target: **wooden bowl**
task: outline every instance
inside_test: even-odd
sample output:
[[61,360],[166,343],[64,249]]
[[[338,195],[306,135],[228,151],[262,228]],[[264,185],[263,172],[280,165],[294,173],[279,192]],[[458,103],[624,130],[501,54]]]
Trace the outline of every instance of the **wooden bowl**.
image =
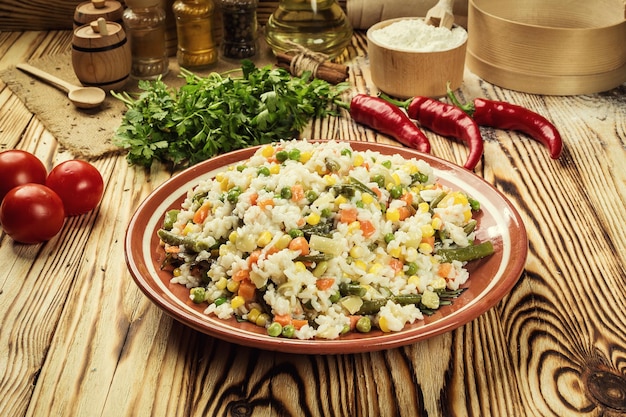
[[372,32],[390,25],[398,21],[409,19],[423,19],[415,17],[416,18],[401,18],[385,20],[370,27],[367,32],[370,69],[372,81],[380,90],[389,95],[400,98],[409,98],[415,96],[439,97],[445,95],[447,90],[446,86],[449,81],[452,88],[456,89],[462,84],[467,40],[455,48],[436,52],[421,52],[409,51],[382,45],[371,38]]
[[468,40],[466,64],[471,71],[487,81],[502,87],[529,93],[555,95],[589,94],[609,90],[626,82],[626,13],[624,0],[573,0],[566,2],[559,0],[470,0],[468,16]]

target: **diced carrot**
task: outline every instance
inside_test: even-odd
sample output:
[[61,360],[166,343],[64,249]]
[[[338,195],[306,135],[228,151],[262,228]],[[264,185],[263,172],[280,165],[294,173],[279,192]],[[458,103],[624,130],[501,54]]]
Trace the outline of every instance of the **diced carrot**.
[[398,273],[402,271],[404,266],[403,262],[401,260],[394,258],[392,258],[389,264],[392,269],[393,269],[395,273]]
[[178,253],[180,252],[180,248],[179,246],[175,246],[167,245],[165,248],[165,252],[173,254]]
[[194,214],[193,219],[193,223],[198,224],[203,223],[206,218],[207,218],[210,211],[211,205],[210,201],[206,200],[201,206]]
[[273,320],[275,322],[279,323],[283,327],[292,323],[292,317],[288,314],[284,314],[286,315],[274,315]]
[[435,241],[435,239],[434,234],[433,236],[427,237],[422,237],[421,243],[426,243],[430,245],[432,247],[434,247]]
[[336,279],[332,278],[320,278],[316,280],[316,286],[318,289],[323,291],[328,289],[332,287]]
[[250,274],[248,269],[239,269],[234,273],[232,277],[233,281],[240,282],[245,281],[243,280],[249,279]]
[[364,237],[368,238],[369,237],[374,233],[376,229],[374,225],[371,221],[367,220],[361,220],[360,223],[360,228]]
[[409,209],[405,206],[403,206],[398,208],[399,216],[399,220],[403,221],[409,217],[410,217],[410,213]]
[[308,322],[307,320],[299,319],[294,319],[290,322],[294,326],[296,330],[300,330],[303,326],[308,324]]
[[452,269],[452,264],[450,263],[441,263],[438,268],[437,273],[438,276],[445,278],[449,275]]
[[250,204],[252,205],[256,205],[257,203],[258,197],[258,193],[255,192],[250,194]]
[[298,227],[301,227],[305,225],[306,223],[306,219],[302,218],[301,218],[297,220],[297,223]]
[[400,199],[406,203],[408,207],[409,206],[412,205],[413,201],[413,194],[410,192],[404,192],[400,198]]
[[249,301],[250,301],[254,299],[256,290],[256,286],[248,279],[243,279],[240,283],[238,290],[238,295],[244,298],[244,300]]
[[372,190],[377,196],[379,200],[382,198],[382,194],[381,190],[377,187],[373,187]]
[[349,207],[341,210],[340,209],[339,216],[339,221],[343,223],[351,223],[357,220],[358,210],[354,207]]
[[261,255],[261,250],[254,250],[254,251],[250,253],[249,258],[248,256],[247,261],[249,267],[250,269],[252,265],[257,263]]
[[350,330],[353,331],[356,329],[356,326],[359,320],[362,316],[358,315],[350,315],[349,318],[350,322],[349,323]]
[[310,250],[308,242],[305,237],[302,236],[292,239],[288,246],[290,250],[299,251],[301,256],[305,256],[309,254]]
[[269,198],[261,201],[258,201],[257,204],[261,209],[270,208],[274,206],[274,202],[273,199]]
[[300,201],[303,197],[304,199],[304,190],[302,185],[300,184],[296,184],[291,187],[291,191],[292,195],[291,196],[291,200],[295,202]]

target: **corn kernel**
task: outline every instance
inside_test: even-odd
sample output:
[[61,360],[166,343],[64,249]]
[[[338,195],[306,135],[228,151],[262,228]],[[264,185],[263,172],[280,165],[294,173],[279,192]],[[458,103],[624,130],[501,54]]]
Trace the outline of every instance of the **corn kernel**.
[[336,180],[337,180],[335,176],[326,174],[328,175],[324,175],[323,178],[327,186],[333,186],[336,184]]
[[368,193],[364,193],[363,195],[362,193],[361,200],[362,200],[364,204],[368,205],[372,203],[374,200],[373,196],[372,195]]
[[174,277],[178,277],[182,275],[182,272],[180,268],[175,268],[172,272]]
[[472,214],[470,209],[466,210],[465,210],[463,214],[464,216],[464,221],[467,222],[472,219]]
[[387,220],[392,222],[399,221],[400,217],[400,214],[398,210],[396,209],[390,209],[386,211],[385,215]]
[[266,246],[271,242],[272,238],[272,234],[268,231],[263,231],[259,236],[257,240],[257,246],[261,247],[265,247]]
[[286,234],[284,234],[280,236],[280,238],[275,242],[274,247],[278,250],[282,250],[288,247],[288,246],[292,239],[290,235]]
[[367,265],[364,261],[360,260],[356,260],[354,263],[355,266],[360,269],[364,271],[367,269]]
[[274,155],[274,150],[273,146],[269,145],[265,146],[264,146],[261,151],[261,155],[267,158],[268,158]]
[[219,172],[221,173],[217,173],[215,177],[215,181],[220,182],[222,182],[224,179],[225,178],[223,173]]
[[231,299],[231,307],[234,309],[236,309],[244,305],[245,304],[245,300],[243,297],[239,296],[236,296]]
[[378,321],[378,325],[381,331],[385,332],[389,332],[390,330],[388,326],[388,321],[386,317],[385,316],[381,316]]
[[257,326],[264,327],[266,326],[270,319],[269,315],[267,313],[263,313],[259,315],[255,323]]
[[232,293],[236,293],[239,288],[239,282],[232,280],[228,280],[227,282],[226,289]]
[[348,230],[347,228],[348,233],[353,233],[360,229],[360,222],[358,221],[353,221],[355,222],[351,222],[348,226]]
[[335,204],[338,205],[344,204],[348,202],[348,200],[342,195],[340,195],[335,198]]
[[349,254],[353,259],[358,259],[362,257],[365,253],[365,251],[363,247],[359,246],[354,246],[350,249]]
[[418,286],[420,280],[418,276],[417,275],[413,275],[408,278],[407,283],[410,284],[417,286]]
[[377,274],[382,270],[383,266],[381,263],[375,263],[369,268],[368,273],[373,274]]
[[431,225],[434,230],[441,230],[443,226],[443,222],[441,218],[439,217],[434,217],[431,222]]
[[257,308],[252,308],[246,317],[247,320],[252,323],[256,323],[257,320],[261,313]]
[[353,166],[358,167],[364,164],[364,159],[362,155],[357,153],[354,157],[353,162]]
[[215,285],[216,289],[221,290],[222,290],[226,289],[228,281],[227,278],[223,277],[221,277],[216,283]]
[[306,271],[306,266],[303,262],[297,261],[299,262],[295,262],[295,264],[294,264],[296,272],[302,272]]
[[238,233],[235,231],[234,231],[230,233],[228,238],[229,242],[233,243],[234,245],[236,242],[238,237]]
[[306,218],[306,220],[308,224],[313,226],[319,224],[321,217],[318,213],[310,213]]
[[220,180],[220,185],[221,191],[227,191],[229,188],[229,180],[226,178],[224,178],[221,182]]
[[430,224],[425,224],[421,226],[422,237],[430,237],[434,235],[434,229],[432,225]]
[[427,213],[430,209],[430,207],[428,203],[424,202],[418,204],[418,209],[420,213]]
[[392,175],[392,177],[394,181],[395,184],[393,185],[399,185],[401,184],[401,180],[398,174],[394,172]]
[[281,167],[279,164],[272,164],[269,169],[270,169],[270,173],[273,175],[276,175],[280,173]]
[[190,223],[188,223],[183,229],[181,232],[181,234],[185,236],[191,232],[192,232],[193,228],[193,225]]
[[303,151],[305,152],[301,152],[299,160],[299,162],[304,163],[308,162],[311,158],[312,156],[312,152],[310,151]]
[[432,253],[433,249],[433,248],[430,244],[426,243],[420,243],[419,247],[418,248],[419,252],[426,254],[428,254]]
[[401,255],[401,249],[399,246],[388,251],[389,255],[397,259],[399,259]]

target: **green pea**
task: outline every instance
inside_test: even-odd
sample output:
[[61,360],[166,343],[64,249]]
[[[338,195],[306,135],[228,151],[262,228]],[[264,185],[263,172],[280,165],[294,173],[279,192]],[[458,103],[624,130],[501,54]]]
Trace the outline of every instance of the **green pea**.
[[408,262],[410,263],[406,264],[407,268],[405,272],[407,275],[411,276],[416,274],[418,270],[418,265],[414,262]]
[[364,208],[364,202],[361,200],[360,200],[355,203],[355,204],[357,208]]
[[306,199],[311,203],[315,201],[318,197],[319,196],[317,192],[313,190],[307,190],[305,194]]
[[321,210],[321,216],[326,218],[331,216],[332,214],[332,210],[329,208],[325,208]]
[[227,200],[232,203],[236,203],[239,197],[242,192],[241,188],[237,186],[235,186],[228,191],[227,196]]
[[385,243],[389,243],[395,239],[395,235],[392,233],[387,233],[386,235],[385,233],[384,239]]
[[288,159],[296,161],[298,161],[300,160],[301,152],[299,149],[292,149],[288,154]]
[[289,232],[290,237],[293,239],[295,238],[304,236],[304,232],[302,230],[298,229],[291,229]]
[[384,188],[385,182],[385,177],[381,174],[375,174],[371,179],[371,181],[377,184],[379,188]]
[[371,331],[371,319],[367,316],[363,316],[361,317],[360,317],[356,324],[356,330],[361,333],[367,333]]
[[238,172],[243,172],[245,170],[246,166],[244,165],[238,165],[236,168]]
[[350,149],[346,148],[345,148],[341,150],[340,154],[343,156],[350,156],[352,155],[352,151]]
[[339,291],[335,291],[329,298],[329,301],[334,304],[335,303],[337,303],[341,298],[341,294]]
[[390,194],[392,198],[397,199],[401,197],[403,192],[403,188],[402,185],[397,185],[393,187],[392,187],[390,191]]
[[273,337],[277,337],[281,335],[283,331],[282,325],[281,324],[276,322],[272,322],[267,329],[267,333],[268,335]]
[[257,173],[258,176],[270,176],[270,169],[266,166],[262,166],[258,168]]
[[289,155],[287,151],[282,150],[280,151],[279,151],[275,154],[277,161],[281,162],[281,163],[286,161],[288,159]]
[[386,161],[382,161],[381,164],[382,165],[386,168],[388,169],[391,168],[392,164],[390,160],[384,160]]
[[285,187],[281,189],[280,194],[281,198],[286,199],[290,199],[292,196],[292,192],[290,188],[289,187]]
[[197,304],[199,304],[205,301],[206,299],[206,293],[205,288],[201,287],[195,287],[190,290],[190,296],[193,302]]
[[286,337],[287,338],[293,338],[295,334],[295,328],[292,324],[288,324],[282,328],[282,336]]

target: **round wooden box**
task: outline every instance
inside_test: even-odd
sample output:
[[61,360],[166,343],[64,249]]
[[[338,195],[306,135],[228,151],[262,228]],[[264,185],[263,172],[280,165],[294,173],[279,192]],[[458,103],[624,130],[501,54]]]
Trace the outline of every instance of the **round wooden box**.
[[568,1],[554,0],[470,0],[468,18],[468,39],[466,63],[469,70],[485,80],[501,87],[528,93],[552,95],[565,95],[588,94],[609,90],[626,82],[626,13],[624,0],[572,0]]

